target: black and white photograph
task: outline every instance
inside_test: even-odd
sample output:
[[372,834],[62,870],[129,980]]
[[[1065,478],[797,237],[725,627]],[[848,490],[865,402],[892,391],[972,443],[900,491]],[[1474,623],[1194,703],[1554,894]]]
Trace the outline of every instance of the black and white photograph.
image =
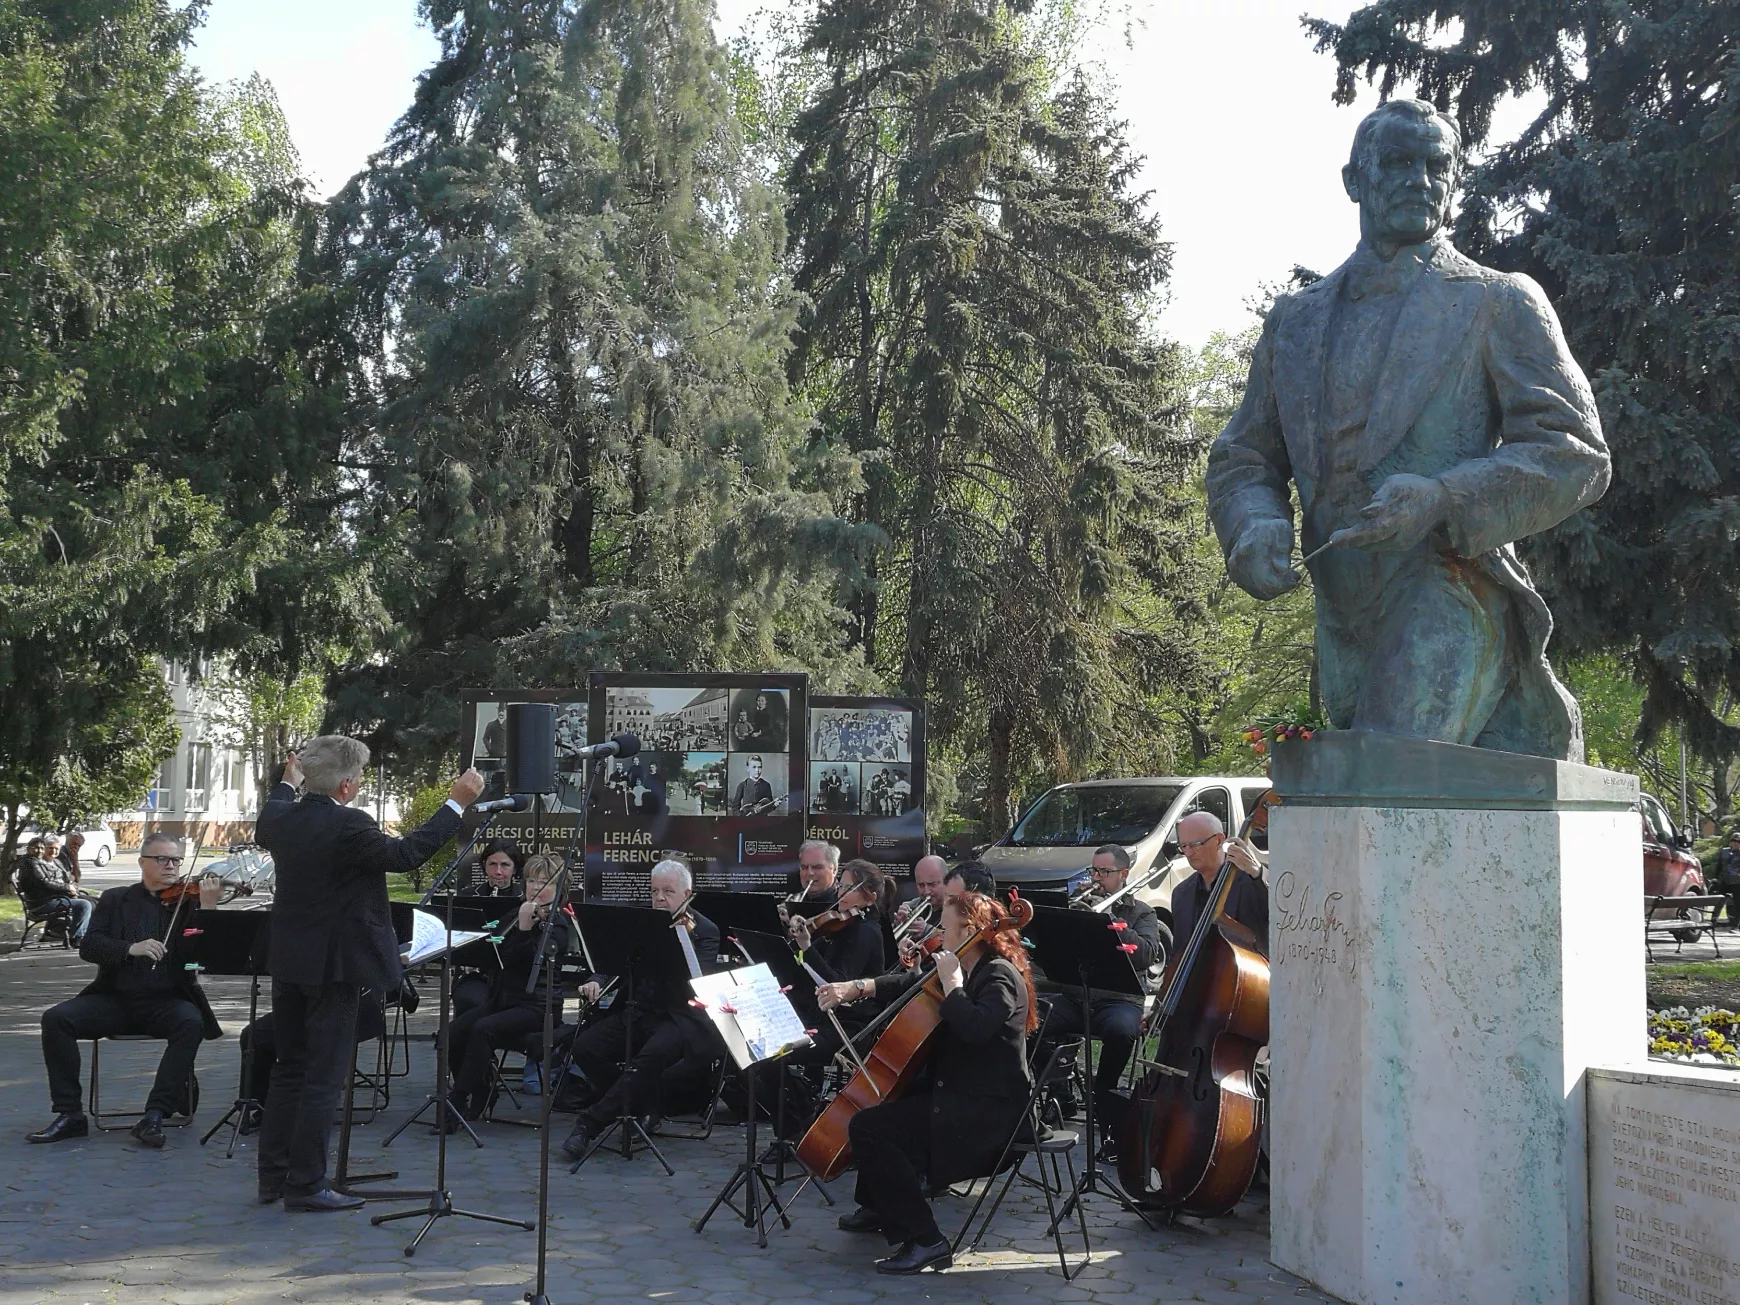
[[850,708],[814,708],[810,713],[811,735],[809,752],[812,760],[911,763],[912,714],[908,711],[890,708],[854,707]]
[[605,690],[604,734],[607,739],[627,732],[637,736],[644,749],[668,752],[724,751],[727,746],[727,721],[729,690],[722,688],[654,688],[632,687]]
[[787,753],[789,746],[788,722],[789,718],[788,690],[757,687],[737,690],[731,693],[730,701],[728,749],[733,752]]
[[868,816],[894,816],[904,814],[917,804],[911,781],[911,767],[902,765],[865,763],[861,768],[861,814]]
[[506,704],[501,702],[478,702],[477,709],[472,759],[474,765],[485,760],[503,760],[507,757]]
[[789,786],[784,754],[770,754],[771,760],[756,752],[733,752],[729,755],[726,814],[734,816],[757,816],[783,814],[786,810]]
[[834,761],[812,761],[810,765],[809,798],[809,811],[814,814],[846,815],[859,813],[859,764]]
[[600,809],[613,814],[649,817],[667,812],[667,788],[670,777],[679,767],[682,754],[643,751],[632,758],[608,758],[601,786]]

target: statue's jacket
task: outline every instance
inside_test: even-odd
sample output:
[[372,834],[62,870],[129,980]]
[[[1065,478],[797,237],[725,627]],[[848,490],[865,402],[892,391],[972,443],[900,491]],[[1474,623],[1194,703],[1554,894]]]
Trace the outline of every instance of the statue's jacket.
[[[1527,641],[1506,711],[1523,749],[1580,760],[1581,732],[1575,702],[1553,675],[1545,657],[1552,617],[1515,553],[1514,541],[1552,527],[1605,492],[1611,467],[1592,393],[1542,290],[1530,277],[1483,268],[1440,239],[1400,309],[1378,377],[1359,447],[1358,470],[1372,492],[1394,473],[1435,477],[1449,493],[1448,520],[1432,540],[1484,570],[1509,593]],[[1320,280],[1275,302],[1256,346],[1243,403],[1211,449],[1207,479],[1210,515],[1223,549],[1230,553],[1251,525],[1275,519],[1293,525],[1288,480],[1296,483],[1304,520],[1303,552],[1317,549],[1312,510],[1324,475],[1323,418],[1326,351],[1332,319],[1349,263]]]

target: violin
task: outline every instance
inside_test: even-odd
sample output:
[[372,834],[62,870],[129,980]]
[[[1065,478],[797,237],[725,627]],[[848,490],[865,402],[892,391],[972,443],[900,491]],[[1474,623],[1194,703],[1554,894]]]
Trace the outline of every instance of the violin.
[[[1245,873],[1227,859],[1216,874],[1203,911],[1189,937],[1168,964],[1156,1012],[1158,1039],[1155,1057],[1134,1092],[1118,1128],[1118,1173],[1126,1192],[1145,1206],[1213,1218],[1229,1212],[1249,1189],[1260,1153],[1260,1106],[1255,1073],[1256,1054],[1268,1042],[1270,972],[1265,941],[1224,913],[1236,875]],[[1242,840],[1261,812],[1265,828],[1270,795],[1252,813],[1238,835]]]
[[[838,1177],[852,1161],[848,1130],[852,1118],[861,1110],[898,1098],[910,1085],[933,1050],[941,1024],[942,993],[940,979],[934,970],[923,980],[915,984],[884,1017],[885,1027],[856,1073],[811,1125],[797,1147],[797,1157],[820,1182]],[[1007,916],[968,938],[958,950],[964,969],[987,944],[988,932],[1024,929],[1033,919],[1033,908],[1011,890]],[[928,955],[941,949],[941,932],[924,943]]]
[[866,914],[867,908],[846,908],[834,907],[807,918],[808,927],[812,936],[835,933]]

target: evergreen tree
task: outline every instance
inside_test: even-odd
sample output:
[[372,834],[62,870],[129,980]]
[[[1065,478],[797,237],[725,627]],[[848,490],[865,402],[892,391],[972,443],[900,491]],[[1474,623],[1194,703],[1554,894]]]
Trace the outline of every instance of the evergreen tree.
[[1170,263],[1120,131],[1080,80],[1048,97],[1042,64],[1024,49],[1019,6],[943,0],[828,0],[819,7],[807,47],[829,72],[792,131],[797,150],[789,181],[798,284],[811,298],[793,367],[818,405],[823,439],[856,452],[866,469],[858,513],[889,536],[871,584],[852,597],[858,643],[891,683],[927,701],[935,736],[977,790],[988,825],[1000,829],[1022,784],[1149,760],[1155,695],[1192,683],[1197,668],[1179,619],[1197,602],[1181,566],[1190,542],[1183,498],[1196,446],[1178,404],[1176,359],[1147,336],[1143,316]]
[[255,453],[222,434],[212,401],[217,375],[257,349],[264,319],[294,264],[293,194],[270,175],[264,157],[283,126],[264,86],[212,94],[183,67],[182,52],[201,7],[177,8],[161,0],[0,0],[0,498],[0,803],[10,840],[22,803],[49,817],[80,815],[133,802],[177,737],[158,658],[186,660],[220,645],[234,605],[288,541],[282,517],[270,499],[237,516],[231,474]]
[[834,515],[833,496],[853,475],[850,459],[811,455],[782,367],[795,304],[779,268],[783,231],[777,203],[748,167],[731,113],[730,69],[701,0],[439,0],[427,7],[443,49],[382,154],[335,202],[328,248],[354,301],[375,407],[353,455],[370,483],[368,528],[398,559],[378,573],[393,618],[385,657],[342,685],[340,709],[385,747],[428,758],[450,748],[457,731],[457,689],[518,675],[552,683],[577,683],[589,669],[802,666],[825,673],[843,663],[828,592],[837,568],[852,569],[858,532]]
[[1388,95],[1407,82],[1455,115],[1471,148],[1483,144],[1500,99],[1539,88],[1548,104],[1528,130],[1473,169],[1458,223],[1458,244],[1484,262],[1529,273],[1544,285],[1562,317],[1572,351],[1590,374],[1614,460],[1613,485],[1603,499],[1525,549],[1542,574],[1566,656],[1604,649],[1616,652],[1644,688],[1639,739],[1646,746],[1669,722],[1680,721],[1693,748],[1725,768],[1740,751],[1734,706],[1740,682],[1740,360],[1735,326],[1740,274],[1734,197],[1740,182],[1740,4],[1733,0],[1543,0],[1503,7],[1453,0],[1389,0],[1357,10],[1345,25],[1307,24],[1338,62],[1337,98],[1348,102],[1361,72]]

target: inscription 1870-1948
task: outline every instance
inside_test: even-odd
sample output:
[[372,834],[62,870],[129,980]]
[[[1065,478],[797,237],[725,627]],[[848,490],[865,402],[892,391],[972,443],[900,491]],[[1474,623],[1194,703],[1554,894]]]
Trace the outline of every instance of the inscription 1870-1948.
[[1356,968],[1352,936],[1340,913],[1344,898],[1343,893],[1322,891],[1290,871],[1284,871],[1275,881],[1273,899],[1275,913],[1271,962],[1276,967],[1297,964],[1355,972]]

